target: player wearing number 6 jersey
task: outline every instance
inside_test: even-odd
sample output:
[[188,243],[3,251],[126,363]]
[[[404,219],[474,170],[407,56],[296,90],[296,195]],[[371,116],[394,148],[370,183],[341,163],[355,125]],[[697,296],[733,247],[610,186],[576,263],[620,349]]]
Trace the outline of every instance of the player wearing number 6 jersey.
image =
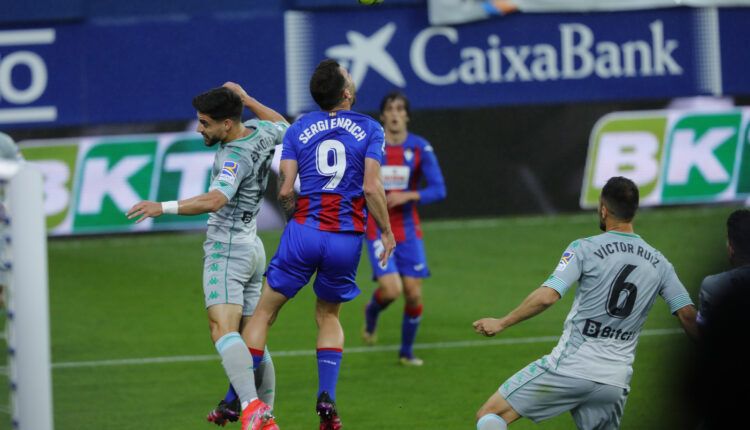
[[602,191],[599,205],[600,227],[606,233],[572,242],[564,252],[557,267],[549,278],[514,310],[501,319],[485,318],[474,322],[475,331],[486,336],[492,336],[517,323],[539,314],[557,301],[577,282],[578,286],[572,308],[564,324],[564,330],[559,342],[551,353],[530,364],[503,383],[477,413],[477,430],[507,429],[507,425],[523,416],[537,422],[570,410],[578,429],[618,429],[629,390],[636,345],[647,315],[659,294],[690,336],[697,337],[696,310],[688,294],[671,265],[662,254],[634,233],[632,222],[638,206],[638,189],[631,180],[616,176],[607,182]]
[[[318,326],[317,351],[319,382],[317,409],[321,430],[338,430],[342,426],[335,407],[335,391],[343,351],[344,335],[338,316],[341,303],[352,300],[360,293],[355,281],[368,211],[383,232],[384,253],[379,257],[385,262],[395,247],[395,242],[388,218],[385,195],[380,174],[380,165],[383,159],[384,135],[382,127],[371,118],[350,110],[355,100],[355,88],[350,74],[332,59],[319,63],[310,81],[311,94],[322,110],[302,116],[289,128],[284,138],[280,171],[281,184],[279,198],[290,219],[283,233],[279,247],[268,268],[266,282],[257,309],[245,330],[254,359],[260,361],[265,346],[268,328],[282,306],[316,275],[313,287],[317,296],[316,319]],[[295,204],[294,181],[299,173],[300,192]],[[253,410],[243,411],[243,418],[252,415]]]

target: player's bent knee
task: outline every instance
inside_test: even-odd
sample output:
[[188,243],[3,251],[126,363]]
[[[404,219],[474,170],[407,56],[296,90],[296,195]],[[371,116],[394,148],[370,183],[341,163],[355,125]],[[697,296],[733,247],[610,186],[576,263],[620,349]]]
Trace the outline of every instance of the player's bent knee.
[[221,321],[209,320],[209,327],[211,338],[215,341],[219,339],[225,335],[229,333],[238,331],[238,326],[233,326],[227,321]]
[[521,417],[520,416],[505,399],[497,392],[495,392],[478,411],[475,418],[478,420],[485,415],[490,414],[494,414],[500,416],[505,422],[509,424]]

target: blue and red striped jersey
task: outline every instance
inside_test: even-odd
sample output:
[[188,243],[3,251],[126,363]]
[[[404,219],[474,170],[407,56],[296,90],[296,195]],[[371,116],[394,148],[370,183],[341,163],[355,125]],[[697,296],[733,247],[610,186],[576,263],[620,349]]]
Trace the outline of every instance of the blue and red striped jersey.
[[306,114],[289,127],[283,141],[282,160],[292,159],[297,161],[300,181],[300,191],[293,219],[297,222],[325,231],[345,231],[364,232],[367,215],[363,189],[365,162],[366,156],[383,164],[384,134],[382,126],[370,117],[353,111],[341,111],[329,112],[319,111]]
[[[385,144],[385,161],[381,168],[384,186],[387,193],[403,191],[418,191],[420,195],[419,204],[427,204],[439,201],[446,197],[446,189],[443,176],[435,154],[431,145],[423,138],[410,132],[402,145]],[[392,230],[396,241],[401,242],[415,238],[422,238],[422,232],[417,207],[417,202],[411,202],[389,209],[389,216]],[[367,227],[367,240],[374,240],[378,238],[380,233],[374,220],[369,220]],[[420,188],[423,178],[427,184]]]

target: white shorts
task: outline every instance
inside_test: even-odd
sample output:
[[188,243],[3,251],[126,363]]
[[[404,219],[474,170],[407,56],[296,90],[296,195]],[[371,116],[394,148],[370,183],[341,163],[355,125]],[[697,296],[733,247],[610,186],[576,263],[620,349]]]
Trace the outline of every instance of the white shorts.
[[265,251],[261,239],[256,236],[254,241],[250,243],[234,243],[230,244],[207,239],[204,243],[204,254],[203,286],[206,308],[218,304],[237,304],[243,306],[243,316],[252,315],[259,300],[263,283],[263,277],[266,261]]
[[498,391],[503,398],[522,416],[537,422],[551,418],[565,412],[570,411],[578,429],[593,430],[615,430],[619,428],[628,393],[627,389],[607,384],[598,383],[584,379],[562,375],[549,368],[545,359],[540,359],[528,365],[502,384]]

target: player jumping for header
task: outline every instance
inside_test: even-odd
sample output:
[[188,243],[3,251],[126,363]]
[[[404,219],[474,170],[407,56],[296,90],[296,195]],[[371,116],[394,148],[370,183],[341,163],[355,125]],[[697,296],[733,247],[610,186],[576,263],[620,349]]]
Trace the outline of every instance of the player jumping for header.
[[[318,65],[310,81],[310,92],[321,110],[304,115],[289,128],[283,142],[279,198],[290,219],[283,233],[279,247],[268,268],[266,282],[256,311],[245,329],[254,360],[261,361],[269,328],[282,306],[307,284],[314,272],[316,277],[313,287],[317,296],[316,320],[318,326],[317,351],[319,384],[316,410],[320,416],[320,430],[340,430],[341,422],[335,407],[335,391],[343,353],[344,335],[339,319],[340,305],[355,298],[360,292],[355,282],[368,210],[382,231],[383,251],[381,261],[386,262],[396,245],[388,218],[386,200],[381,178],[380,166],[383,158],[384,136],[382,127],[371,118],[350,110],[355,100],[354,82],[348,72],[333,60],[325,60]],[[243,429],[255,429],[249,419],[263,404],[258,401],[243,411]],[[299,173],[300,193],[295,203],[294,182]]]
[[[239,332],[241,325],[247,322],[259,300],[266,257],[263,245],[256,233],[256,220],[267,184],[275,147],[282,139],[289,123],[282,116],[251,97],[237,84],[229,82],[220,88],[216,88],[195,97],[193,101],[199,120],[197,131],[202,135],[207,146],[217,145],[208,193],[181,200],[163,202],[141,201],[128,210],[128,218],[138,218],[137,222],[164,214],[191,215],[209,213],[207,236],[204,247],[203,287],[212,340],[220,356],[231,386],[226,398],[209,414],[208,419],[220,425],[238,418],[232,403],[248,404],[257,397],[256,389],[262,393],[265,407],[257,411],[255,430],[261,427],[266,430],[278,429],[271,413],[274,396],[275,377],[273,365],[267,350],[261,357],[261,363],[253,368],[253,359]],[[259,118],[242,123],[241,118],[244,104]]]

